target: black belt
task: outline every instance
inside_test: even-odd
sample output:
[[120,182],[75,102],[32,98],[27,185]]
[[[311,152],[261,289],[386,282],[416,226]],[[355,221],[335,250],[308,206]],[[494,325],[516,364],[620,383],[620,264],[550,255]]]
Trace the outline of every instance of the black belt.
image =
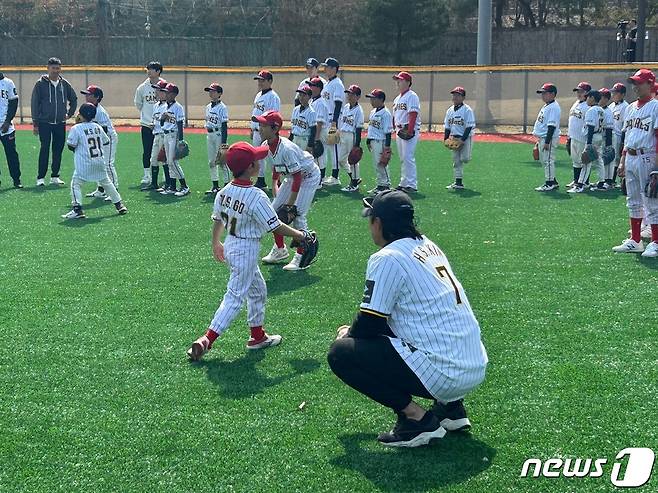
[[649,154],[653,153],[648,149],[642,149],[627,148],[627,153],[633,156]]
[[218,132],[222,130],[220,128],[210,129],[212,128],[207,128],[207,132],[210,133]]
[[177,130],[163,130],[164,135],[165,134],[169,134],[177,132]]

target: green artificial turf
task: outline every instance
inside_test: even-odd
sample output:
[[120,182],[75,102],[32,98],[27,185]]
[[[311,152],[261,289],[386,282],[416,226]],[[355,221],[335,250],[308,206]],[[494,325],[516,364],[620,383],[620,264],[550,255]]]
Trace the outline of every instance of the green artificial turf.
[[[543,170],[531,160],[531,145],[477,143],[465,173],[466,192],[445,190],[452,177],[448,152],[438,142],[423,142],[418,147],[419,192],[415,197],[419,228],[445,251],[476,312],[490,359],[487,378],[465,401],[473,424],[472,433],[452,435],[423,449],[393,450],[380,447],[374,437],[393,425],[394,415],[341,384],[328,369],[325,355],[339,325],[350,322],[360,302],[367,259],[375,250],[361,214],[360,195],[345,195],[336,190],[318,192],[308,222],[321,238],[320,258],[307,272],[287,273],[278,266],[262,266],[269,292],[266,329],[285,337],[280,347],[248,354],[244,346],[248,335],[244,312],[200,364],[189,364],[184,354],[190,343],[204,331],[225,291],[227,268],[213,260],[210,247],[211,202],[202,194],[209,186],[204,135],[189,135],[192,154],[183,164],[193,194],[183,199],[140,192],[141,146],[138,133],[121,134],[117,159],[121,193],[131,213],[121,218],[104,202],[85,199],[86,221],[62,221],[70,202],[68,187],[35,189],[37,141],[29,132],[18,132],[25,190],[13,190],[3,158],[0,199],[0,492],[179,492],[254,491],[347,492],[367,491],[532,492],[609,491],[613,457],[624,447],[658,447],[655,416],[658,340],[656,301],[658,261],[609,251],[627,235],[627,212],[619,192],[571,195],[564,192],[572,172],[563,149],[557,166],[561,191],[543,195],[532,190],[543,182]],[[602,478],[540,479],[519,477],[523,462],[528,458],[609,458]],[[366,189],[374,185],[370,157],[366,152],[362,167]],[[72,154],[66,150],[62,177],[68,184],[72,171]],[[391,167],[395,181],[400,173],[395,155]],[[270,237],[263,239],[263,255],[272,245]],[[655,478],[642,491],[655,491]]]

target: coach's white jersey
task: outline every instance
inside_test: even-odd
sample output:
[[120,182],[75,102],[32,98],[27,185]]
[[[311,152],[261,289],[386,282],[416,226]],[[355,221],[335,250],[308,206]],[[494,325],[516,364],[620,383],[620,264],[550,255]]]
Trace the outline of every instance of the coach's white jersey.
[[313,109],[315,113],[316,123],[322,123],[324,128],[327,128],[330,122],[327,107],[320,94],[318,97],[311,100],[310,105]]
[[625,148],[655,150],[656,144],[655,129],[658,129],[658,100],[651,99],[640,107],[638,101],[633,102],[626,108],[625,115],[625,122],[624,126],[625,138],[624,142]]
[[414,130],[417,132],[420,131],[421,122],[420,107],[420,103],[419,98],[415,92],[410,89],[403,94],[399,94],[394,100],[393,105],[393,115],[395,128],[402,129],[409,121],[409,112],[417,112],[416,122]]
[[310,128],[316,125],[316,115],[315,111],[311,105],[304,108],[299,104],[293,110],[291,118],[291,133],[296,136],[307,138],[310,136]]
[[392,120],[392,116],[389,110],[384,106],[378,109],[373,108],[370,113],[369,118],[369,123],[367,133],[367,139],[378,140],[382,141],[386,139],[386,134],[392,133],[393,129]]
[[364,118],[363,109],[359,103],[352,107],[348,103],[342,107],[337,127],[339,131],[346,132],[355,132],[357,128],[363,128],[364,124]]
[[[140,123],[142,126],[153,127],[153,107],[158,101],[156,91],[152,86],[152,84],[148,78],[144,82],[137,87],[134,98],[134,103],[136,107],[140,112]],[[164,80],[160,78],[159,80]]]
[[107,178],[107,168],[104,156],[103,146],[110,145],[110,139],[99,124],[94,122],[85,122],[74,125],[70,130],[67,137],[67,145],[75,147],[74,156],[74,176],[86,181],[99,181]]
[[615,135],[621,136],[623,130],[624,122],[624,117],[627,106],[628,108],[628,103],[624,100],[617,103],[613,102],[610,106],[613,115],[614,125],[613,130]]
[[556,128],[553,134],[553,140],[555,141],[559,140],[560,134],[560,127],[561,109],[557,101],[553,101],[543,105],[538,114],[533,130],[533,135],[539,138],[545,138],[548,133],[548,127],[552,126]]
[[118,135],[107,112],[104,107],[100,103],[96,107],[96,115],[93,121],[97,123],[102,127],[107,128],[107,135],[113,139],[117,139]]
[[[280,111],[280,99],[277,93],[272,89],[264,91],[260,91],[255,95],[252,113],[252,117],[259,116],[268,111]],[[251,128],[254,130],[258,130],[259,126],[258,122],[251,121]]]
[[370,257],[368,263],[364,296],[360,309],[364,312],[386,317],[390,328],[397,338],[391,338],[392,344],[429,391],[434,395],[450,393],[446,386],[462,384],[461,377],[472,370],[484,370],[488,361],[487,353],[480,339],[480,328],[462,287],[454,274],[444,253],[431,241],[423,236],[421,240],[406,238],[392,242]]
[[321,94],[327,108],[329,122],[332,122],[334,116],[335,102],[340,101],[344,106],[345,100],[345,89],[342,80],[336,76],[325,83]]
[[163,134],[162,126],[160,122],[161,117],[163,113],[167,110],[167,103],[163,101],[159,101],[154,105],[153,110],[153,124],[152,126],[154,135]]
[[216,221],[223,221],[227,234],[237,238],[258,240],[264,235],[271,232],[281,224],[273,208],[267,195],[261,190],[253,186],[250,181],[234,180],[218,192],[215,198],[212,219]]
[[168,114],[166,118],[162,125],[162,128],[165,133],[169,133],[178,130],[178,122],[185,122],[185,114],[183,106],[175,101],[171,103],[165,102],[164,114]]
[[206,106],[205,115],[205,128],[215,131],[221,130],[222,123],[227,123],[229,119],[228,110],[226,106],[223,102],[220,101],[216,103],[210,103]]
[[313,156],[309,153],[303,150],[287,138],[280,137],[274,153],[269,149],[269,157],[271,161],[273,171],[283,176],[294,174],[301,171],[303,177],[305,178],[312,175],[317,168]]
[[[9,101],[19,99],[15,85],[11,79],[4,77],[0,82],[0,123],[4,122],[6,118],[8,110]],[[0,133],[0,135],[8,135],[15,131],[12,120],[6,133]]]
[[611,106],[607,106],[603,108],[603,129],[605,130],[610,129],[614,129],[614,119],[612,111],[610,107]]
[[593,106],[589,107],[585,114],[585,125],[583,126],[582,135],[580,140],[585,141],[587,140],[588,132],[588,127],[590,126],[594,127],[594,136],[601,134],[603,130],[604,118],[604,112],[602,108],[597,105]]
[[[470,128],[474,129],[476,124],[473,110],[469,105],[465,104],[453,105],[448,108],[444,120],[444,124],[446,129],[450,130],[450,135],[458,137],[463,136],[466,128]],[[472,130],[468,137],[471,138],[473,134]]]
[[585,115],[589,107],[585,101],[579,101],[575,101],[570,109],[568,124],[568,137],[579,141],[583,141],[583,128],[585,124]]

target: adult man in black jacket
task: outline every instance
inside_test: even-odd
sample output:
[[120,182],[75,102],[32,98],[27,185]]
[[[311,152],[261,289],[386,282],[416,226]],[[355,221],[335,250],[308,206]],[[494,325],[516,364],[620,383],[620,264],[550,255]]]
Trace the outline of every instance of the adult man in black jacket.
[[34,87],[31,100],[31,110],[34,135],[38,135],[41,143],[37,181],[37,186],[45,186],[44,178],[48,170],[49,153],[52,142],[52,155],[51,184],[61,185],[65,184],[59,177],[62,153],[65,142],[65,121],[74,115],[77,105],[77,96],[75,91],[67,80],[61,77],[61,61],[54,57],[49,59],[47,67],[48,73],[40,77]]

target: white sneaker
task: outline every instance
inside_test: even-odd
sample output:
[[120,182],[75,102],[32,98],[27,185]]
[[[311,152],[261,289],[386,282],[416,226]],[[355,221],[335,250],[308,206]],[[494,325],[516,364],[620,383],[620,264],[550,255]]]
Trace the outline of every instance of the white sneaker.
[[651,225],[648,225],[641,229],[641,238],[644,239],[652,239]]
[[334,186],[341,185],[341,180],[332,176],[327,176],[322,182],[322,184],[328,186]]
[[612,248],[612,251],[618,253],[641,253],[645,250],[643,242],[641,240],[639,243],[629,238],[624,240],[621,244]]
[[100,191],[97,189],[92,192],[86,194],[85,197],[92,198],[104,198],[106,197],[105,193]]
[[191,192],[190,191],[189,187],[184,187],[186,188],[182,188],[178,191],[173,194],[178,197],[182,197],[187,195]]
[[110,196],[105,196],[103,200],[106,202],[111,202],[112,200]]
[[37,179],[36,184],[36,186],[45,186],[45,180],[43,179]]
[[351,184],[341,188],[341,191],[346,192],[356,192],[360,189],[359,188],[358,186],[354,186]]
[[574,185],[573,187],[567,190],[567,193],[585,193],[587,190],[588,189],[584,186],[582,186]]
[[534,189],[536,191],[543,192],[547,192],[555,190],[558,188],[558,185],[550,184],[544,184]]
[[276,346],[280,344],[283,338],[279,335],[270,335],[266,334],[260,341],[256,341],[250,337],[246,346],[248,350],[253,350]]
[[565,186],[568,188],[569,188],[573,187],[576,183],[573,181],[572,181]]
[[75,210],[72,210],[67,213],[61,216],[62,218],[67,219],[82,219],[86,218],[86,216],[83,211],[79,212]]
[[145,185],[150,184],[151,182],[151,177],[149,176],[150,175],[145,173],[140,183],[140,184]]
[[446,186],[446,189],[458,189],[460,190],[465,188],[464,186],[456,183],[449,184],[451,185]]
[[262,258],[262,261],[267,264],[275,264],[287,259],[289,255],[288,250],[285,246],[283,248],[279,248],[274,245],[268,255]]
[[321,190],[323,187],[322,181],[316,186],[316,190]]
[[53,185],[65,185],[65,182],[58,177],[52,177],[50,181],[50,184]]
[[295,253],[292,260],[286,265],[283,268],[283,270],[290,271],[295,271],[304,270],[299,266],[302,256],[302,255],[298,253]]
[[658,257],[658,243],[651,241],[647,246],[641,256],[647,258],[651,258]]
[[166,188],[159,192],[161,195],[171,195],[176,193],[177,191],[177,190],[169,188]]

